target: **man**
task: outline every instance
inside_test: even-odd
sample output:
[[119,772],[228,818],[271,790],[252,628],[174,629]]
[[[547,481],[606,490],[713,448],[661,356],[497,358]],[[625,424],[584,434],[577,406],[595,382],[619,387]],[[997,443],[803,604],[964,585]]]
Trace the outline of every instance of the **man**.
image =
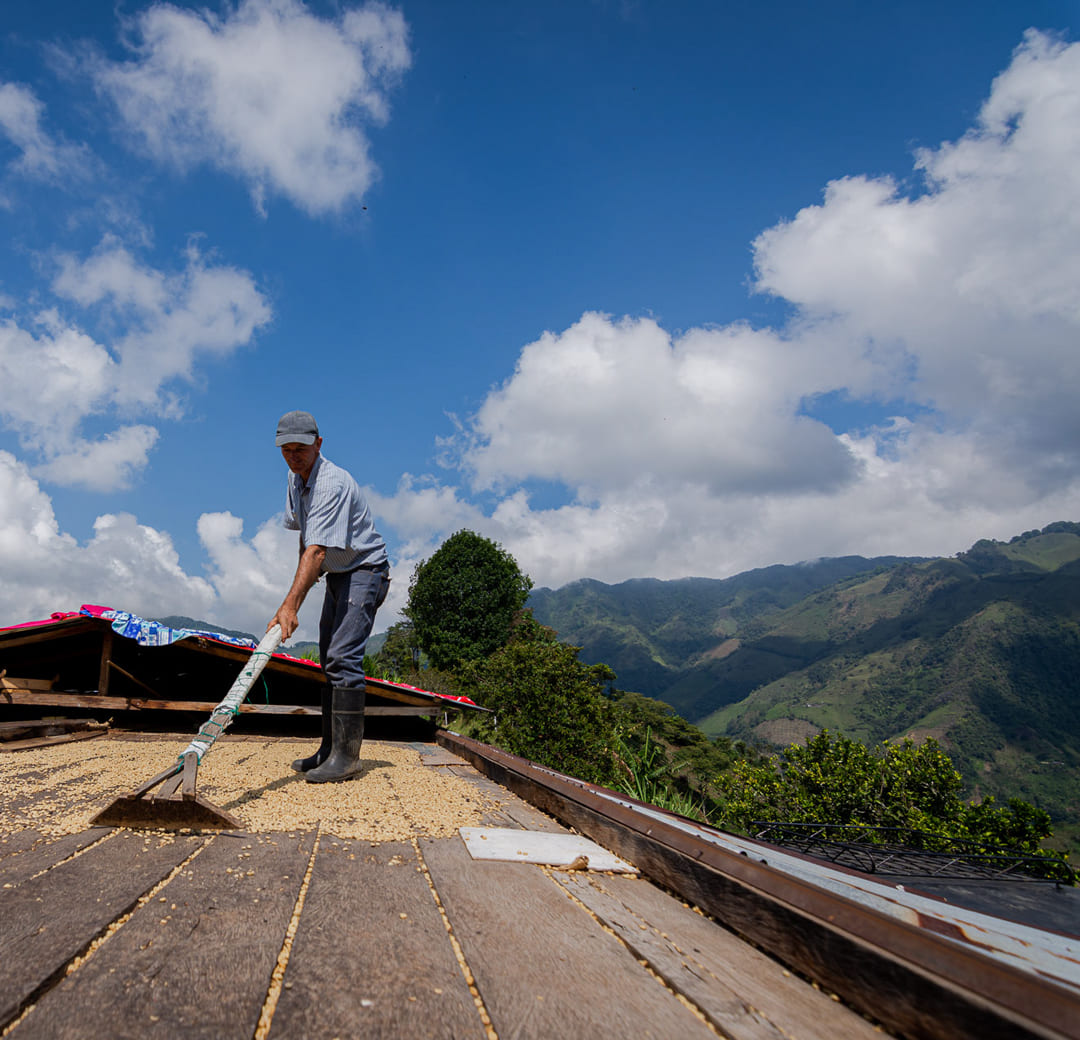
[[320,659],[327,682],[322,698],[322,743],[316,754],[291,763],[310,782],[341,781],[358,775],[362,770],[359,754],[363,737],[366,682],[362,661],[377,609],[385,599],[390,581],[386,544],[373,525],[370,510],[353,476],[321,455],[322,439],[312,414],[292,410],[277,423],[276,442],[290,470],[284,527],[300,531],[298,564],[291,587],[267,628],[280,624],[283,640],[290,638],[298,626],[297,614],[308,592],[325,572],[326,582],[319,636]]

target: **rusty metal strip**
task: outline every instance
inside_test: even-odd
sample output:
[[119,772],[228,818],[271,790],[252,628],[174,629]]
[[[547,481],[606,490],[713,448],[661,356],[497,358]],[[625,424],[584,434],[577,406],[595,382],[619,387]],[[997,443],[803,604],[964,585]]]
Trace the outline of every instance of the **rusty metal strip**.
[[773,868],[746,855],[734,853],[597,793],[595,788],[466,737],[439,730],[438,743],[471,762],[480,771],[635,864],[647,874],[802,973],[835,991],[843,1000],[903,1035],[941,1040],[1035,1037],[1057,1040],[1080,1040],[1080,1000],[1065,988],[899,920]]

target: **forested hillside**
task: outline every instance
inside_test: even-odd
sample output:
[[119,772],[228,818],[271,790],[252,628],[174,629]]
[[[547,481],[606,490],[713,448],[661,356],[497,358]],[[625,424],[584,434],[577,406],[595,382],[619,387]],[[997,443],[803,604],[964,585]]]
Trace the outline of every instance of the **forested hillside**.
[[[582,660],[610,663],[622,688],[634,688],[634,677],[654,677],[656,685],[638,684],[639,692],[660,698],[711,735],[751,738],[779,745],[798,742],[826,727],[870,744],[907,735],[937,737],[951,753],[973,796],[1020,797],[1051,812],[1057,833],[1077,844],[1080,826],[1080,525],[1062,522],[1000,542],[982,540],[957,557],[923,561],[865,561],[862,570],[819,585],[794,601],[789,581],[793,568],[771,568],[730,579],[728,606],[695,607],[700,642],[685,639],[681,656],[661,657],[664,606],[685,582],[640,583],[586,590],[577,609],[567,595],[585,583],[568,586],[558,612],[549,612],[544,596],[537,599],[535,616],[558,629],[561,638],[583,645]],[[642,655],[651,650],[655,668],[620,671],[617,661],[627,645]],[[605,596],[619,601],[627,585],[637,587],[609,621],[598,616]],[[657,585],[664,589],[646,608],[638,600]],[[668,623],[681,630],[691,629],[676,608]],[[595,636],[605,632],[613,639],[605,648]]]
[[619,687],[671,702],[671,688],[728,651],[730,637],[736,637],[747,624],[802,601],[806,596],[851,576],[894,566],[906,558],[849,556],[788,566],[778,565],[754,570],[726,579],[689,578],[673,581],[646,578],[627,581],[613,586],[585,578],[556,590],[533,589],[527,602],[537,620],[555,629],[562,639],[582,648],[582,661],[608,664],[618,675]]

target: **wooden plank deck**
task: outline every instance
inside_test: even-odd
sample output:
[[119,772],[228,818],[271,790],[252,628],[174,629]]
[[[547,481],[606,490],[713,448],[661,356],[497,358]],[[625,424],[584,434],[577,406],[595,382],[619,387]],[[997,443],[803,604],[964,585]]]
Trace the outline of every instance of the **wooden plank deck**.
[[390,843],[374,847],[322,840],[291,954],[286,979],[273,1020],[271,1038],[361,1036],[456,1038],[485,1038],[484,1026],[454,953],[441,916],[412,844]]
[[92,1036],[129,1037],[182,1035],[207,1040],[231,1036],[254,1036],[281,946],[311,854],[312,833],[296,837],[239,835],[210,839],[186,839],[200,844],[197,854],[82,966],[47,993],[13,1035],[54,1040]]
[[[316,820],[310,828],[279,834],[161,835],[101,828],[49,841],[27,830],[0,842],[0,1027],[11,1040],[39,1038],[183,1036],[224,1038],[415,1037],[493,1038],[602,1037],[729,1037],[733,1040],[868,1040],[882,1036],[870,1023],[646,880],[550,869],[528,864],[473,861],[460,838],[427,837],[377,844],[320,831]],[[499,799],[490,823],[535,830],[561,830],[560,824],[441,751],[423,757]],[[378,742],[369,742],[367,753],[378,759]]]
[[658,980],[643,969],[629,950],[568,898],[542,869],[519,869],[520,864],[472,860],[460,840],[422,841],[422,852],[498,1035],[539,1040],[560,1036],[608,1036],[664,1039],[714,1037],[714,1032]]
[[141,898],[199,846],[199,839],[187,838],[159,841],[130,833],[118,833],[105,838],[78,858],[62,862],[46,873],[12,883],[0,893],[0,962],[3,966],[3,987],[0,991],[0,1021],[6,1022],[50,989],[80,955],[115,922],[129,913]]

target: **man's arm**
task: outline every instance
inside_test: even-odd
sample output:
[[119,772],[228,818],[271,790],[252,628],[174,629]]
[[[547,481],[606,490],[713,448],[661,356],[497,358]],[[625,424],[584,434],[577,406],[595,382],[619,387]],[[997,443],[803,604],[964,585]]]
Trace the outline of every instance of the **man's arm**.
[[308,592],[318,579],[326,553],[326,547],[319,545],[311,545],[301,549],[296,572],[290,590],[267,627],[268,631],[274,624],[280,624],[282,633],[282,641],[287,640],[295,631],[298,626],[298,612]]

